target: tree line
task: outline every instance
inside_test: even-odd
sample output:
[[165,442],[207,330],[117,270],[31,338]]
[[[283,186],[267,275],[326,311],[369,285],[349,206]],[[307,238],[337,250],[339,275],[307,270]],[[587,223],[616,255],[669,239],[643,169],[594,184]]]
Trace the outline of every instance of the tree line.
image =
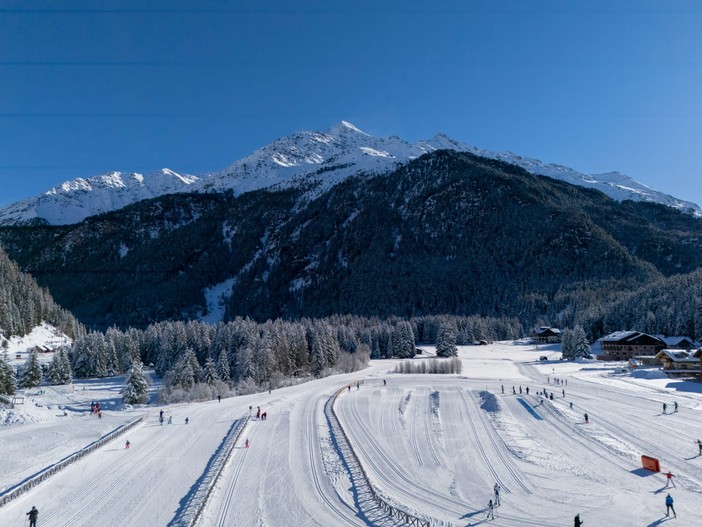
[[[124,396],[126,402],[144,402],[147,387],[141,364],[149,365],[164,382],[158,397],[165,401],[209,398],[228,393],[247,393],[280,387],[307,378],[325,376],[335,372],[350,372],[364,367],[369,359],[410,358],[415,355],[419,343],[436,345],[439,356],[455,356],[457,345],[472,343],[478,340],[502,340],[520,338],[524,329],[516,319],[444,316],[417,317],[407,320],[399,318],[381,319],[342,315],[336,315],[325,319],[276,320],[259,323],[247,318],[237,318],[230,322],[212,325],[197,321],[160,322],[143,329],[120,330],[112,327],[105,332],[91,331],[75,340],[71,348],[57,352],[51,366],[37,376],[33,365],[37,355],[33,353],[19,372],[20,386],[36,386],[44,378],[52,384],[69,384],[72,378],[91,378],[127,374]],[[9,375],[0,373],[0,391],[12,393],[1,380]],[[35,372],[30,381],[27,374],[30,370]],[[0,365],[8,363],[6,355]]]

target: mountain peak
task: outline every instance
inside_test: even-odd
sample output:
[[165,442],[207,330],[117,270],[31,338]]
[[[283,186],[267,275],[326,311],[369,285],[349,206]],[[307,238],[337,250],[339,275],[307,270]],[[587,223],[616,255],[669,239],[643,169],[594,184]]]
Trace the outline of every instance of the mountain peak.
[[372,137],[348,121],[343,120],[331,128],[327,132],[328,135],[332,135],[334,136],[344,134],[359,134],[368,137]]
[[550,164],[509,152],[491,152],[460,142],[441,132],[429,140],[410,143],[398,137],[376,137],[366,133],[348,121],[342,120],[324,133],[309,131],[297,133],[281,138],[237,161],[222,171],[200,176],[181,175],[166,168],[148,174],[108,172],[87,179],[77,178],[52,189],[42,195],[19,202],[0,210],[0,224],[18,224],[42,219],[53,225],[76,223],[92,215],[117,209],[141,200],[179,192],[216,192],[233,191],[235,195],[254,190],[302,186],[317,194],[352,176],[359,174],[384,174],[429,152],[442,149],[464,152],[517,165],[532,173],[599,190],[617,201],[630,200],[657,202],[702,217],[702,212],[698,205],[678,199],[653,189],[617,172],[589,175],[561,165]]

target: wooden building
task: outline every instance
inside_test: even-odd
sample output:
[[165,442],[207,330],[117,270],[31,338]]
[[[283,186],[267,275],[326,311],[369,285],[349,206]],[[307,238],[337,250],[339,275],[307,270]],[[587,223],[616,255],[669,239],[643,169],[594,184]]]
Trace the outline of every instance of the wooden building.
[[599,339],[601,346],[602,352],[599,356],[600,360],[628,360],[635,358],[642,360],[645,363],[658,363],[657,359],[655,358],[659,351],[666,348],[665,342],[660,338],[636,331],[622,331],[612,333]]
[[554,343],[561,342],[561,333],[560,329],[545,326],[541,326],[541,327],[533,329],[530,334],[530,338],[537,343]]
[[701,371],[701,365],[700,358],[695,356],[700,350],[693,352],[677,349],[663,349],[656,354],[656,359],[660,360],[663,366],[663,372],[670,376],[687,377],[699,376]]

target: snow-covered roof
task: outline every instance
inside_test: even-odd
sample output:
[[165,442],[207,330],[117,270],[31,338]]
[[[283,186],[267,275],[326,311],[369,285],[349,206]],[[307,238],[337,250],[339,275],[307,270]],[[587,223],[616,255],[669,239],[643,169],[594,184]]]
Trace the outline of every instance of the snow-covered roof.
[[668,347],[678,346],[682,344],[680,343],[686,342],[692,347],[700,347],[700,343],[693,340],[689,337],[685,336],[670,336],[656,335],[656,337],[664,341]]
[[623,343],[632,342],[642,337],[646,337],[650,339],[657,340],[663,342],[661,338],[637,331],[617,331],[619,332],[614,332],[599,339],[600,342],[621,342]]
[[688,362],[691,363],[698,363],[699,359],[693,356],[695,354],[682,350],[678,350],[664,349],[657,354],[655,358],[660,359],[664,357],[668,357],[672,361],[678,363]]

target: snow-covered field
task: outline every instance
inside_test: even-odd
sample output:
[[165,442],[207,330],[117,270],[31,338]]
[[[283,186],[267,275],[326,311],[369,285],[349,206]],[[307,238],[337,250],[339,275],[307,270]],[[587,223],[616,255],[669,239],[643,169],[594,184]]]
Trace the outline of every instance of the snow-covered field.
[[[0,491],[13,486],[141,414],[143,423],[0,508],[0,526],[23,526],[32,504],[40,510],[39,526],[173,526],[173,518],[193,492],[233,422],[260,406],[268,413],[267,421],[250,419],[205,508],[200,526],[290,526],[399,525],[361,497],[347,471],[346,460],[340,458],[322,407],[338,388],[354,383],[337,399],[336,412],[373,485],[390,501],[433,520],[433,525],[570,526],[577,512],[588,526],[658,526],[669,521],[686,526],[702,525],[702,458],[694,441],[702,437],[702,384],[671,380],[654,373],[614,374],[617,364],[538,362],[539,356],[559,357],[558,347],[508,342],[458,348],[464,366],[462,375],[403,375],[391,373],[396,361],[375,361],[365,371],[322,379],[272,392],[185,405],[124,408],[118,402],[122,379],[77,382],[74,389],[44,387],[32,390],[14,410],[0,409]],[[642,454],[659,458],[662,471],[672,471],[674,487],[666,488],[665,476],[641,469]],[[486,521],[485,508],[497,482],[503,489],[495,520]],[[673,495],[678,519],[664,518],[666,493]],[[90,401],[98,400],[105,409],[102,420],[89,414]],[[173,418],[173,424],[158,425],[160,409]],[[555,394],[552,401],[539,394],[544,389]],[[668,414],[662,414],[662,402],[668,403]]]

